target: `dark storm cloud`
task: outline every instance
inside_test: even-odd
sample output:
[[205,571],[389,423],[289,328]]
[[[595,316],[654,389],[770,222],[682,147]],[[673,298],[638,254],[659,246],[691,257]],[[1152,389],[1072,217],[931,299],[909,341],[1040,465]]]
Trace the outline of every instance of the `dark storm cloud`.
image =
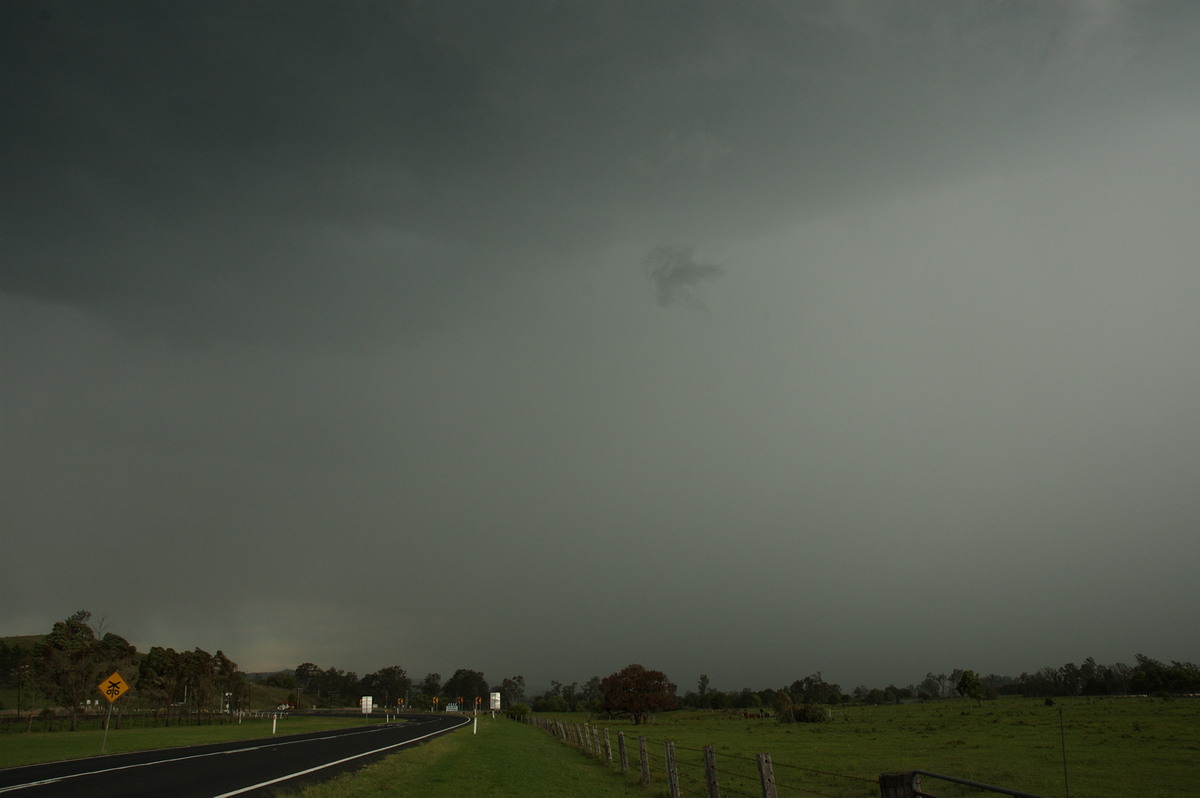
[[[434,3],[305,5],[262,3],[5,4],[6,123],[0,142],[13,158],[3,192],[6,291],[81,304],[133,324],[193,336],[389,336],[424,325],[435,306],[454,314],[460,294],[444,285],[484,283],[619,238],[700,238],[764,228],[798,211],[812,212],[938,180],[1039,144],[1019,133],[1035,117],[1045,134],[1068,135],[1093,123],[1092,108],[1159,76],[1169,59],[1143,38],[1165,13],[1157,6],[1078,8],[1069,4],[745,4],[656,2],[580,4]],[[1162,90],[1195,92],[1178,81]]]
[[[311,662],[366,672],[398,660],[412,672],[470,667],[571,681],[644,660],[682,683],[705,671],[723,688],[771,686],[819,669],[846,685],[918,679],[929,667],[1015,672],[1081,658],[1196,657],[1197,429],[1200,161],[1200,5],[1162,2],[740,2],[78,3],[0,2],[0,360],[3,437],[0,489],[9,568],[0,586],[3,631],[36,633],[82,606],[114,618],[138,645],[223,648],[252,670]],[[662,304],[711,302],[712,313],[662,313],[647,296]]]

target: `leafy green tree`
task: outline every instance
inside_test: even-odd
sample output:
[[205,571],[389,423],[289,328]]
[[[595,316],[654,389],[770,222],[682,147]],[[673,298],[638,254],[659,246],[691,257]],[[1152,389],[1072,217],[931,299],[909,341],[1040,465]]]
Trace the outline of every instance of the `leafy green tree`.
[[776,693],[773,700],[773,705],[778,723],[810,723],[825,722],[832,719],[831,711],[826,707],[813,703],[798,703],[794,701],[791,693],[787,690],[781,690]]
[[322,673],[322,686],[330,707],[336,703],[342,705],[356,705],[361,694],[360,683],[356,673],[351,671],[343,671],[335,667],[331,667]]
[[742,690],[739,695],[737,701],[737,707],[741,709],[758,710],[762,708],[763,704],[761,697],[756,693],[747,687]]
[[586,682],[581,690],[582,702],[587,710],[591,713],[599,711],[603,702],[602,692],[600,688],[601,680],[599,676],[593,676]]
[[888,702],[887,695],[884,690],[877,688],[873,688],[868,690],[864,698],[864,702],[870,705],[882,705]]
[[188,702],[196,711],[196,725],[201,723],[201,712],[212,709],[216,691],[216,670],[212,655],[197,646],[193,651],[181,653],[182,669],[188,691]]
[[981,679],[973,670],[968,669],[962,671],[960,676],[956,684],[956,691],[962,696],[975,699],[981,707],[984,696],[984,688]]
[[464,706],[460,706],[460,710],[473,706],[475,697],[485,698],[489,692],[489,687],[482,672],[468,669],[458,669],[446,682],[442,689],[450,700],[457,700],[461,699]]
[[516,676],[503,678],[499,688],[505,706],[509,706],[524,703],[526,699],[525,693],[526,687],[525,679],[522,674]]
[[551,692],[547,693],[534,699],[533,710],[540,713],[557,712],[566,712],[570,711],[570,707],[566,700],[560,695],[556,695]]
[[579,702],[578,687],[577,682],[573,682],[568,685],[562,685],[561,694],[563,698],[567,703],[571,711],[577,711]]
[[16,643],[10,646],[7,642],[0,640],[0,684],[15,685],[16,681],[15,669],[31,658],[31,651]]
[[1076,696],[1080,694],[1083,686],[1083,675],[1081,669],[1073,663],[1069,662],[1060,667],[1059,671],[1060,679],[1060,683],[1065,694],[1069,696]]
[[676,703],[675,697],[676,685],[668,680],[663,671],[649,670],[639,664],[633,664],[606,677],[601,682],[600,687],[603,698],[603,709],[609,712],[627,714],[639,725],[646,722],[654,711],[673,709]]
[[420,692],[431,698],[441,696],[442,694],[442,682],[440,674],[432,672],[426,675],[423,680],[420,687]]
[[213,656],[214,677],[218,695],[218,702],[221,709],[231,711],[240,708],[248,698],[248,688],[243,675],[238,671],[237,664],[228,658],[222,651],[218,650]]
[[389,708],[395,706],[398,699],[406,699],[412,684],[404,668],[397,665],[385,667],[374,673],[368,674],[361,679],[360,686],[362,693],[374,696],[377,703]]
[[821,672],[816,672],[792,683],[788,689],[794,701],[805,704],[837,704],[841,702],[841,689],[839,685],[826,682],[823,678]]
[[181,697],[183,681],[182,658],[174,649],[155,646],[151,648],[139,665],[136,686],[140,697],[160,706],[170,723],[170,706]]
[[9,645],[4,641],[0,641],[0,683],[15,688],[17,692],[17,710],[18,716],[23,710],[25,693],[26,689],[30,687],[33,676],[33,665],[32,650],[17,643]]
[[309,662],[305,662],[297,666],[294,671],[294,683],[287,686],[294,687],[296,691],[295,702],[297,707],[301,706],[304,693],[320,695],[323,684],[323,672],[316,664]]
[[92,697],[100,681],[116,670],[125,668],[132,678],[135,649],[123,637],[107,632],[100,638],[90,624],[91,612],[80,610],[63,621],[56,622],[47,636],[35,647],[33,658],[35,677],[48,697],[70,710],[71,730],[77,730],[79,707],[85,699]]

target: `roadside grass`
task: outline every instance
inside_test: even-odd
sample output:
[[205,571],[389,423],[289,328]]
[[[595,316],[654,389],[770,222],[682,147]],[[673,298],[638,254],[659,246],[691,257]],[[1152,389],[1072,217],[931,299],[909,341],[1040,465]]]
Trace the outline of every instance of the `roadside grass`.
[[[143,729],[110,729],[104,747],[107,754],[125,753],[144,750],[190,746],[249,739],[272,737],[272,718],[246,718],[242,724],[214,725],[188,725]],[[0,768],[101,755],[103,730],[82,730],[74,732],[67,731],[20,733],[11,733],[0,736]],[[341,717],[293,716],[279,718],[275,736],[343,728],[364,725],[361,718]]]
[[[1172,798],[1193,792],[1200,777],[1200,700],[1185,698],[1166,701],[1148,698],[1060,699],[1050,708],[1040,699],[1006,698],[979,706],[968,700],[870,707],[835,708],[832,723],[782,725],[771,719],[743,718],[740,713],[673,712],[660,714],[652,725],[636,726],[626,721],[593,721],[593,725],[610,730],[615,750],[617,733],[623,731],[635,759],[638,736],[646,736],[656,783],[661,782],[665,740],[675,740],[681,780],[703,784],[702,747],[711,744],[715,749],[722,784],[743,793],[758,794],[755,754],[771,753],[779,795],[812,794],[850,798],[879,795],[875,779],[883,772],[923,770],[1047,796],[1064,795],[1063,741],[1064,735],[1070,796],[1081,798],[1136,794],[1144,798]],[[981,793],[941,781],[925,779],[924,787],[941,798]],[[571,722],[587,722],[586,714],[546,716]]]
[[494,798],[616,798],[623,795],[644,798],[656,794],[641,788],[636,779],[609,768],[581,752],[564,745],[539,729],[503,718],[480,717],[475,735],[469,725],[416,747],[403,749],[357,772],[343,774],[327,782],[284,794],[310,798],[360,798],[418,796],[425,798],[460,798],[469,794]]

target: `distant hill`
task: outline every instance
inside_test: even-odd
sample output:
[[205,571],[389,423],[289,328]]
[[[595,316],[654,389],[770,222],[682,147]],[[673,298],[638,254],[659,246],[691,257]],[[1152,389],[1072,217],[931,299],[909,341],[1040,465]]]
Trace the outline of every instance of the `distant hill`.
[[46,635],[24,635],[22,636],[6,636],[0,637],[0,642],[10,648],[17,647],[28,648],[30,649],[41,641]]
[[0,637],[0,644],[4,644],[5,648],[23,648],[27,650],[32,650],[47,635],[13,635],[9,637]]

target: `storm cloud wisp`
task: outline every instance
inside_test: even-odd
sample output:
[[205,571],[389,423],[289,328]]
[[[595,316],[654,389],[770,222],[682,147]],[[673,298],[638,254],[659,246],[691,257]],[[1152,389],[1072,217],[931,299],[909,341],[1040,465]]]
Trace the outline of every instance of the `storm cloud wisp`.
[[724,270],[716,264],[697,263],[694,259],[692,248],[675,248],[667,246],[658,246],[644,258],[644,271],[653,288],[658,305],[665,306],[678,302],[690,304],[696,303],[693,289],[701,283],[721,276]]

